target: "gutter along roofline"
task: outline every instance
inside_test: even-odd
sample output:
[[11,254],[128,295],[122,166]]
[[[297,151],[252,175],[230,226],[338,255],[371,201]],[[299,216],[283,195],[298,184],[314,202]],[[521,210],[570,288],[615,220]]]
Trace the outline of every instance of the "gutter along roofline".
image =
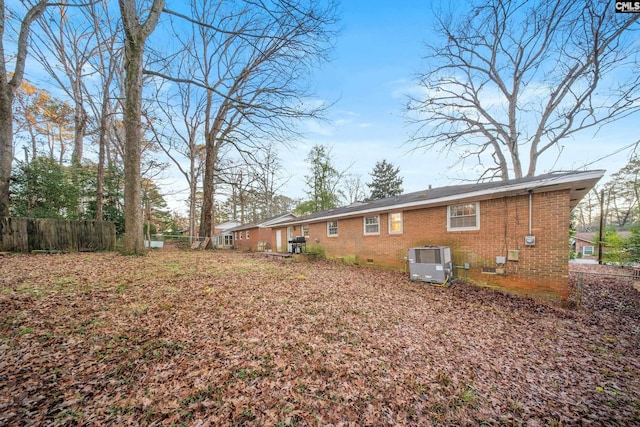
[[[571,198],[573,208],[604,174],[605,170],[593,170],[595,171],[575,172],[554,175],[550,174],[531,179],[514,180],[511,184],[507,181],[504,185],[498,185],[488,188],[451,194],[431,199],[427,197],[431,190],[425,190],[416,193],[424,193],[424,198],[408,202],[391,203],[367,208],[372,202],[359,204],[363,209],[345,210],[350,207],[337,208],[311,215],[309,218],[301,217],[295,220],[271,224],[277,227],[312,223],[371,214],[401,210],[408,210],[445,205],[455,202],[487,200],[512,195],[524,194],[568,189],[575,193],[576,198]],[[586,183],[583,188],[574,188],[575,184]]]

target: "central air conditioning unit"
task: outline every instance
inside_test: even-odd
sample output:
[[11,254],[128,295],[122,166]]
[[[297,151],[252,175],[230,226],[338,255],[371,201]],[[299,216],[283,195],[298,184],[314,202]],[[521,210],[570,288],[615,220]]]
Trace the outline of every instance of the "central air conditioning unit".
[[450,247],[446,246],[425,246],[412,248],[408,249],[408,258],[410,279],[416,281],[420,281],[447,286],[451,283],[453,272]]

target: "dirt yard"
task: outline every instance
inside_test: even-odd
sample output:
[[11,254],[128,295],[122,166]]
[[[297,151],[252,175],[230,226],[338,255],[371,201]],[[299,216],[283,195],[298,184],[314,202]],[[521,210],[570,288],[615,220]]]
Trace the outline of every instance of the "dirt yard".
[[[0,257],[0,425],[196,425],[200,426],[407,425],[640,425],[640,294],[628,279],[581,274],[577,307],[561,308],[460,283],[449,290],[409,281],[406,274],[326,262],[296,263],[254,255],[219,252],[161,250],[144,257],[124,257],[114,254],[16,255]],[[583,270],[598,266],[575,266]]]

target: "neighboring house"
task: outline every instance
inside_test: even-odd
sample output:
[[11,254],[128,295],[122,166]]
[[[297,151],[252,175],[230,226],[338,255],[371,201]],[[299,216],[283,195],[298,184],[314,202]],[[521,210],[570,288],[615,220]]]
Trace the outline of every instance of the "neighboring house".
[[[598,234],[597,232],[577,232],[574,238],[575,242],[574,252],[581,253],[583,257],[597,256],[598,248],[597,244]],[[632,233],[627,231],[618,231],[617,234],[623,238],[626,239],[630,237]],[[603,249],[603,253],[607,252]]]
[[[308,235],[307,246],[321,246],[329,258],[354,257],[361,264],[369,264],[398,269],[407,269],[408,248],[423,246],[450,246],[457,276],[479,284],[528,294],[567,298],[569,290],[568,275],[570,212],[603,175],[605,170],[558,173],[505,181],[436,188],[329,210],[298,218],[272,226],[274,236]],[[281,238],[274,250],[285,251],[284,243]]]
[[582,253],[582,255],[588,257],[597,255],[597,245],[594,244],[594,238],[596,235],[596,233],[590,232],[577,232],[574,238],[575,242],[575,252]]
[[[238,226],[226,231],[233,234],[234,248],[241,250],[261,251],[270,250],[277,246],[281,246],[282,242],[277,240],[277,235],[273,234],[271,228],[272,225],[280,222],[293,220],[297,217],[292,213],[285,213],[253,223]],[[287,240],[283,243],[287,246]]]
[[214,226],[214,246],[219,249],[228,249],[232,248],[234,243],[232,234],[229,230],[240,225],[239,221],[227,221]]

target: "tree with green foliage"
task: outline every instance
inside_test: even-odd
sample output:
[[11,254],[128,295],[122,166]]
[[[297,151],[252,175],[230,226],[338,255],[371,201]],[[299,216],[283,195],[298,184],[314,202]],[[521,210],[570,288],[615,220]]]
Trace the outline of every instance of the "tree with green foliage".
[[307,194],[310,198],[297,206],[296,212],[300,214],[307,214],[321,211],[333,208],[339,206],[342,195],[339,186],[344,173],[337,170],[333,164],[333,159],[331,153],[331,149],[321,145],[315,145],[308,154],[306,160],[309,165],[309,175],[305,175],[305,180],[308,187]]
[[[603,229],[602,238],[603,247],[602,259],[605,263],[622,264],[628,263],[629,251],[627,250],[628,240],[619,234],[615,227],[606,227]],[[593,239],[593,244],[595,248],[599,247],[598,241],[599,233],[596,233]]]
[[385,159],[377,162],[370,174],[372,181],[366,185],[372,190],[368,200],[375,200],[399,195],[403,193],[403,178],[399,176],[399,167],[396,167]]
[[50,157],[38,157],[29,163],[19,162],[12,177],[11,188],[10,209],[12,216],[22,217],[45,218],[77,219],[77,209],[81,194],[81,190],[84,185],[73,178],[71,168],[60,165]]
[[[117,235],[122,235],[125,229],[124,224],[124,182],[123,169],[111,164],[105,170],[102,181],[102,193],[99,198],[94,189],[93,197],[89,199],[86,215],[87,219],[93,219],[111,221],[115,223]],[[98,219],[97,216],[98,211],[97,204],[101,203],[102,218]],[[98,181],[97,177],[98,173],[97,171],[98,165],[95,165],[95,175],[96,189]]]
[[171,216],[166,203],[156,183],[149,179],[142,179],[142,196],[144,217],[145,223],[144,222],[145,239],[150,240],[151,234],[163,233],[167,232],[167,225],[171,220]]

